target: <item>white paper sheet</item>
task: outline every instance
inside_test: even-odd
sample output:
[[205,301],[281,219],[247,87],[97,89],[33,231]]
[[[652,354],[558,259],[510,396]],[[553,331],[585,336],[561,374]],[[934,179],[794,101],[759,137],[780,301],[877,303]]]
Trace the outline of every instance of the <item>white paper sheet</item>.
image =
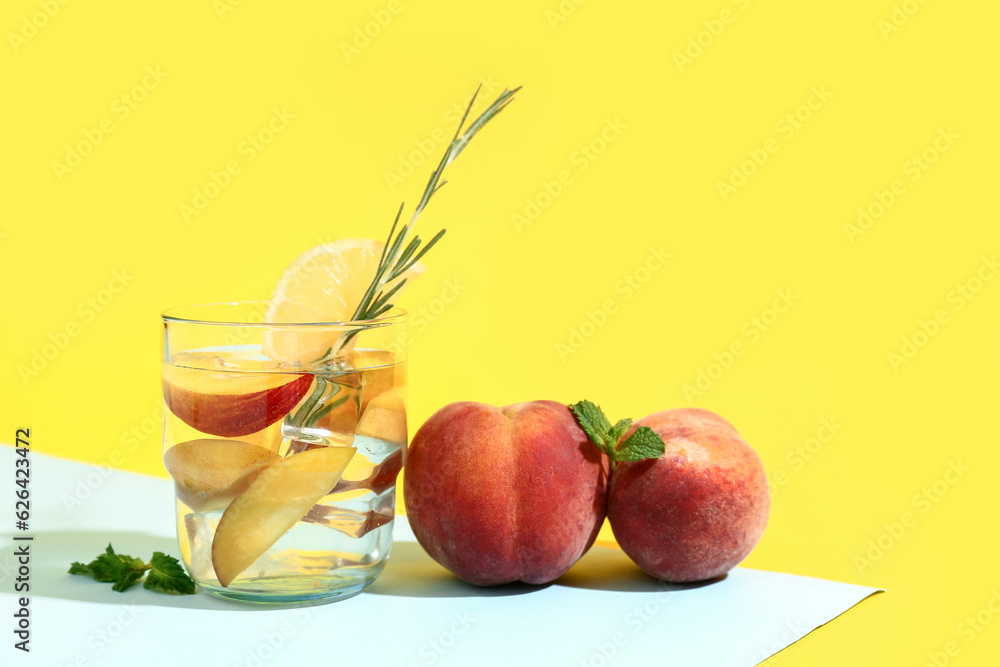
[[[278,665],[562,665],[581,667],[642,664],[726,667],[753,666],[849,609],[879,589],[738,567],[723,580],[704,586],[672,587],[645,576],[618,550],[595,547],[556,583],[543,587],[517,586],[484,589],[463,584],[431,560],[415,542],[405,520],[396,519],[393,553],[383,575],[367,592],[347,600],[321,606],[273,609],[222,601],[202,592],[192,596],[169,596],[134,587],[121,594],[88,578],[65,574],[70,562],[92,560],[110,541],[118,551],[145,558],[156,550],[179,555],[174,532],[173,490],[169,481],[32,454],[32,517],[27,535],[31,535],[30,591],[31,653],[14,650],[13,615],[18,606],[14,586],[18,565],[13,554],[13,515],[0,530],[0,615],[11,629],[1,628],[0,665],[144,667],[168,666],[259,667]],[[14,451],[0,446],[0,467],[13,479]]]

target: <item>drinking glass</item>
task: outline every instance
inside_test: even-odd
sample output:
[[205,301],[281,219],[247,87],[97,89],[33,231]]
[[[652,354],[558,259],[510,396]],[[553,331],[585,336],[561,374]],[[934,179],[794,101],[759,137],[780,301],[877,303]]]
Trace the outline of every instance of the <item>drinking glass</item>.
[[264,323],[267,301],[190,305],[163,312],[163,454],[165,467],[175,483],[178,540],[185,568],[202,589],[219,597],[262,604],[340,599],[357,593],[376,580],[390,552],[396,481],[406,453],[406,313],[396,307],[378,319],[353,322]]

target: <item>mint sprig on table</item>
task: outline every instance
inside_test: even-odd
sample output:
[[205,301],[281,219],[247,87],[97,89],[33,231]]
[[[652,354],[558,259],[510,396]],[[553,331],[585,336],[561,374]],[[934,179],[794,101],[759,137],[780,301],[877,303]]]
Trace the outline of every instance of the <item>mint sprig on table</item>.
[[[464,149],[475,134],[511,102],[515,93],[520,90],[520,86],[511,90],[505,89],[491,105],[463,132],[463,128],[479,92],[478,88],[472,97],[453,138],[437,167],[431,175],[424,192],[408,223],[397,229],[405,204],[401,202],[382,252],[374,278],[364,294],[352,317],[354,321],[376,319],[394,306],[390,300],[406,281],[405,277],[390,287],[391,283],[405,273],[431,249],[445,233],[445,229],[440,230],[421,248],[421,237],[415,236],[407,242],[410,231],[432,196],[446,184],[441,178],[445,169]],[[345,334],[338,343],[320,361],[334,355],[348,343],[360,330],[354,329]]]
[[652,458],[658,458],[665,452],[665,443],[657,433],[647,426],[639,426],[627,439],[622,440],[633,424],[633,419],[622,419],[612,426],[600,407],[589,401],[585,400],[569,406],[580,427],[588,437],[609,459],[611,470],[614,470],[618,462],[632,462]]
[[122,554],[116,554],[110,542],[105,552],[86,565],[73,561],[67,573],[91,576],[99,582],[113,583],[112,590],[122,593],[145,575],[144,588],[165,593],[188,594],[195,594],[195,583],[187,574],[177,559],[158,551],[154,553],[148,564],[137,558]]

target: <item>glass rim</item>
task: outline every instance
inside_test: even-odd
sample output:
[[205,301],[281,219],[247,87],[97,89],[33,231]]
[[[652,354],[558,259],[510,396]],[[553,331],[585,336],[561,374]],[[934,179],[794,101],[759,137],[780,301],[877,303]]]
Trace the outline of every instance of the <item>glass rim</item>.
[[[344,327],[357,328],[364,327],[371,328],[388,326],[404,322],[408,316],[408,311],[395,305],[381,316],[373,319],[318,322],[244,322],[231,320],[182,317],[178,313],[185,311],[214,307],[221,307],[244,306],[258,304],[264,306],[270,302],[266,300],[247,300],[241,301],[210,302],[173,307],[161,312],[161,318],[165,322],[214,326],[247,327],[271,328],[278,327],[286,328],[299,327]],[[260,312],[265,312],[263,307]]]

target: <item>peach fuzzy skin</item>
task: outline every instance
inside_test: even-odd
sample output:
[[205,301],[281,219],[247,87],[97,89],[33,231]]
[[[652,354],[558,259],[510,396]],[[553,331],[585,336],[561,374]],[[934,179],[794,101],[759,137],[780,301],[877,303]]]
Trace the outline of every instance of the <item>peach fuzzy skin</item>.
[[605,516],[608,472],[607,460],[589,441],[566,406],[552,401],[534,401],[499,408],[475,402],[452,403],[435,413],[414,435],[407,458],[404,488],[407,516],[418,540],[431,557],[465,581],[479,585],[495,585],[518,581],[534,584],[548,583],[561,575],[592,545]]
[[619,546],[649,575],[672,582],[688,582],[715,578],[728,572],[749,554],[762,536],[768,519],[770,500],[765,471],[758,455],[739,435],[731,424],[714,413],[699,409],[674,409],[656,413],[636,422],[636,426],[649,426],[665,441],[665,452],[661,458],[618,464],[610,483],[608,517]]

